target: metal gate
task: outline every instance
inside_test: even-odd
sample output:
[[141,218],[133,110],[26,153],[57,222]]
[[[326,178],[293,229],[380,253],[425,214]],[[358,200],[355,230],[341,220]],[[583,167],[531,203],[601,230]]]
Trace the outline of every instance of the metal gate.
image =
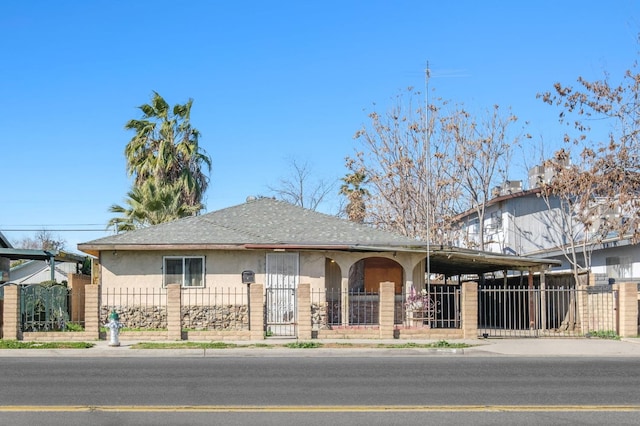
[[64,331],[69,321],[69,290],[66,286],[60,285],[55,285],[49,286],[38,284],[34,284],[20,287],[20,308],[21,328],[23,332],[40,331]]
[[296,316],[296,289],[292,288],[266,288],[266,295],[266,335],[268,337],[297,337],[296,327],[297,323]]
[[583,289],[561,286],[542,289],[523,286],[504,287],[500,286],[481,286],[478,290],[478,332],[481,337],[564,337],[584,336],[597,331],[612,331],[618,333],[618,293],[609,286],[591,286]]
[[265,336],[270,337],[297,337],[297,306],[296,295],[298,280],[298,253],[268,253],[266,259],[266,268],[267,274],[265,294]]

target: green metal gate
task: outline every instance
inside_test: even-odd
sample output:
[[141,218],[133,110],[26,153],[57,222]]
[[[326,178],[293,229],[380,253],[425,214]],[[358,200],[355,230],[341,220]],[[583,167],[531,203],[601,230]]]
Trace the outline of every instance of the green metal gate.
[[64,331],[69,320],[69,290],[66,286],[60,285],[47,286],[49,285],[34,284],[20,287],[20,311],[21,329],[23,332],[42,331]]

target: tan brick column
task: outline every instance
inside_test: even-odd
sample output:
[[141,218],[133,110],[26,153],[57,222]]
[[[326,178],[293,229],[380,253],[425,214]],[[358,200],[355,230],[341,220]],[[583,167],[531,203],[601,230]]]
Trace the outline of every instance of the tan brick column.
[[20,326],[20,308],[19,289],[17,285],[7,285],[3,287],[4,289],[4,301],[3,324],[3,339],[12,340],[17,340],[21,339]]
[[250,316],[249,320],[250,330],[250,340],[264,340],[264,288],[262,284],[250,284]]
[[613,287],[618,287],[619,292],[618,295],[619,315],[617,332],[620,337],[634,337],[638,335],[638,292],[636,283],[619,283]]
[[100,312],[99,299],[101,286],[97,285],[86,285],[84,288],[84,325],[86,334],[94,335],[97,340],[99,338],[100,322]]
[[388,282],[381,282],[379,292],[379,330],[381,339],[392,339],[394,336],[394,324],[395,294],[395,283],[386,281]]
[[167,287],[167,328],[168,326],[167,337],[168,340],[182,340],[181,311],[181,288],[180,284],[169,284]]
[[310,284],[307,283],[303,284],[299,284],[297,290],[297,298],[296,302],[297,308],[297,335],[298,339],[304,339],[306,340],[311,339],[311,331],[312,327],[311,316],[311,299]]
[[466,339],[478,338],[478,286],[476,282],[466,282],[462,284],[462,302],[461,311],[463,336]]

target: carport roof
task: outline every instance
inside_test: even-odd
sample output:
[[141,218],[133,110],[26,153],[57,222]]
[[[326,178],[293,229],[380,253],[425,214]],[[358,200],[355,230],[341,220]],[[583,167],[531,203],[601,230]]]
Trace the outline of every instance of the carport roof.
[[23,259],[28,260],[47,260],[52,258],[56,261],[73,262],[82,262],[85,258],[85,256],[75,254],[62,251],[52,251],[28,249],[0,248],[0,256],[12,260],[19,260]]
[[550,259],[516,256],[448,246],[437,245],[427,248],[425,245],[419,248],[392,249],[381,247],[351,246],[349,251],[367,251],[372,252],[407,251],[424,253],[430,260],[430,272],[449,276],[473,274],[482,274],[491,272],[508,270],[539,271],[548,269],[552,267],[561,266],[561,261]]
[[491,272],[506,270],[529,270],[538,271],[548,269],[552,267],[561,266],[561,262],[557,260],[538,258],[516,256],[450,247],[446,248],[437,247],[436,249],[430,251],[430,268],[432,272],[439,273],[449,276],[463,274],[481,274]]

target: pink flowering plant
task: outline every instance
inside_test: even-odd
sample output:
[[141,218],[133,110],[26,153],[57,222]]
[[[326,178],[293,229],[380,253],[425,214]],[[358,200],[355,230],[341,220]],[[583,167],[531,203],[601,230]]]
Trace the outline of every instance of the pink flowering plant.
[[412,318],[423,318],[427,319],[431,318],[434,313],[435,304],[426,290],[427,289],[423,289],[419,292],[416,292],[416,290],[412,285],[410,292],[405,301],[405,308],[412,313]]

